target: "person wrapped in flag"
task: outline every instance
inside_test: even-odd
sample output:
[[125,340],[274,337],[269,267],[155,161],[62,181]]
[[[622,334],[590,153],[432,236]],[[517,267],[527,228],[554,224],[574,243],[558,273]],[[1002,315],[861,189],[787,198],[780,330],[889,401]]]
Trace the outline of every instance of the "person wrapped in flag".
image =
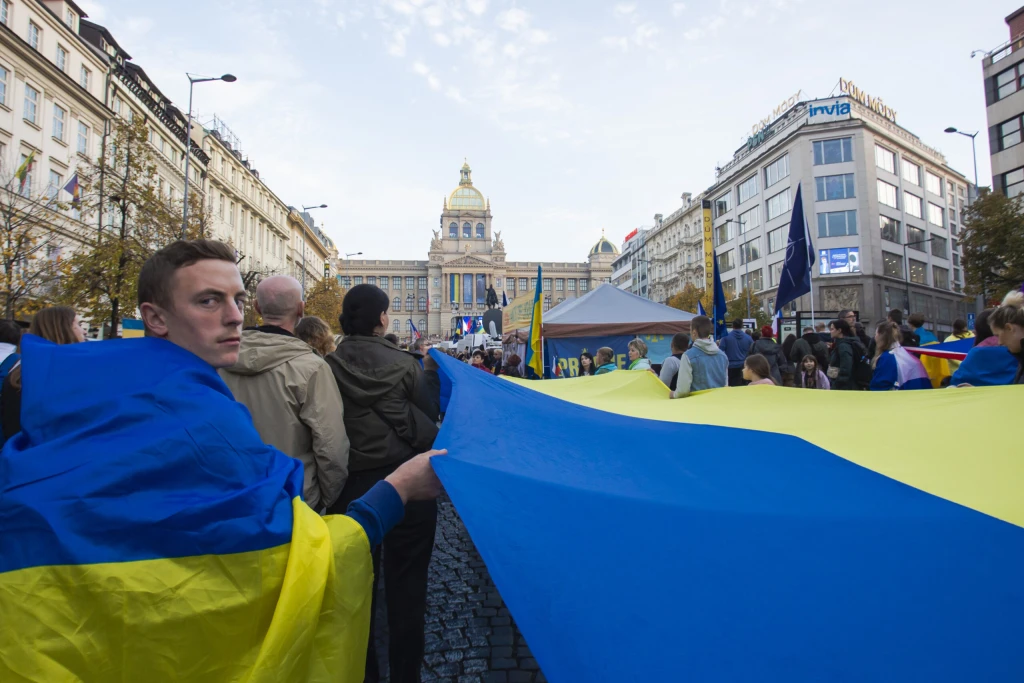
[[406,501],[436,497],[440,487],[429,463],[434,451],[413,458],[350,505],[348,514],[321,518],[302,501],[302,464],[261,441],[244,406],[235,401],[215,369],[232,365],[238,357],[245,290],[231,248],[217,241],[173,242],[146,261],[139,276],[139,305],[148,335],[142,339],[59,346],[29,335],[22,342],[23,430],[5,444],[0,461],[0,623],[0,681],[362,681],[369,628],[372,574],[370,549],[402,518]]
[[931,389],[932,385],[924,366],[919,359],[900,345],[901,331],[897,325],[889,321],[883,321],[876,327],[876,355],[872,362],[874,370],[869,388],[874,391]]

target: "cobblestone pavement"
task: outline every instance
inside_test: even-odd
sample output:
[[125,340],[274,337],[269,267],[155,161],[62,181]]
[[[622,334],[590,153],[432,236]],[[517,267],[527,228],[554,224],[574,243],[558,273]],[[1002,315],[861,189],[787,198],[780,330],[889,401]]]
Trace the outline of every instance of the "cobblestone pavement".
[[[466,529],[447,496],[443,495],[439,502],[438,524],[429,578],[425,654],[421,680],[435,683],[547,683],[523,637],[515,625]],[[382,672],[386,672],[387,633],[376,644]],[[386,623],[384,599],[381,593],[378,597],[378,624]]]

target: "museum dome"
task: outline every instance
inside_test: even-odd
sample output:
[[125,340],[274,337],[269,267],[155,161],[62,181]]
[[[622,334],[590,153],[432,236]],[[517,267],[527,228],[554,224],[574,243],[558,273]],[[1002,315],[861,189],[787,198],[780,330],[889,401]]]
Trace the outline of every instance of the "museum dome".
[[598,242],[594,245],[590,251],[590,255],[605,254],[619,254],[619,250],[610,242],[603,235]]
[[486,202],[481,192],[472,186],[471,171],[469,164],[465,162],[460,172],[460,178],[459,187],[454,190],[450,195],[448,202],[448,209],[456,211],[462,210],[483,211],[486,209]]

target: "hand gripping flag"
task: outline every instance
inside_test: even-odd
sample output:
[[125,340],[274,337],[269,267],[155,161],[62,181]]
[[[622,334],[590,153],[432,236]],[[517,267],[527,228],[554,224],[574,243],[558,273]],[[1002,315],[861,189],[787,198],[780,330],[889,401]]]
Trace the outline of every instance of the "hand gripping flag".
[[[724,388],[669,401],[669,390],[652,373],[618,372],[557,382],[496,381],[435,351],[440,367],[454,379],[454,396],[435,445],[450,452],[433,463],[540,667],[551,683],[654,681],[817,683],[832,681],[1016,682],[1024,669],[1020,620],[1024,605],[1020,582],[1024,566],[1024,463],[1013,424],[1024,396],[1024,386],[909,392],[809,392],[770,386]],[[872,439],[836,438],[836,415],[872,427]],[[515,406],[480,421],[479,405]],[[983,448],[974,446],[978,433],[989,439]],[[756,448],[730,448],[722,444],[756,444]]]
[[321,518],[302,502],[302,465],[261,441],[244,406],[236,402],[213,368],[186,350],[154,338],[59,346],[28,335],[23,340],[23,431],[5,444],[0,460],[0,681],[22,681],[292,681],[362,681],[368,632],[372,570],[367,536],[353,519],[342,516]]
[[786,255],[781,273],[775,308],[776,313],[786,305],[811,291],[811,267],[815,261],[813,247],[807,233],[800,184],[798,184],[792,208]]

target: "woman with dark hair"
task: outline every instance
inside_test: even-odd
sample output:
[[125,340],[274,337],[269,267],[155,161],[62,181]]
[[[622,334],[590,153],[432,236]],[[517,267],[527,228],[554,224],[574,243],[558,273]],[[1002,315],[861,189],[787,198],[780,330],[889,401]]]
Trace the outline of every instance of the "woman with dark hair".
[[867,353],[866,349],[855,335],[849,322],[844,319],[837,319],[828,323],[833,342],[827,374],[833,390],[858,390],[856,371],[857,366]]
[[[42,309],[36,313],[27,333],[41,337],[60,345],[85,342],[85,335],[80,318],[72,307],[65,306],[53,306]],[[20,360],[10,371],[4,380],[0,401],[0,420],[2,420],[2,436],[0,445],[22,430],[20,421],[22,386],[21,365]]]
[[891,321],[887,320],[878,324],[875,335],[876,353],[872,363],[874,370],[869,389],[875,391],[932,389],[932,384],[922,363],[917,357],[902,347],[900,341],[903,335],[899,325]]
[[[402,350],[383,337],[390,327],[388,295],[374,285],[362,284],[353,287],[345,294],[340,322],[345,337],[327,360],[334,373],[344,404],[344,422],[350,442],[349,477],[339,499],[328,511],[330,515],[344,513],[350,503],[366,493],[407,460],[430,449],[438,430],[430,415],[434,410],[421,386],[424,380],[418,354]],[[383,563],[390,641],[389,654],[391,682],[418,682],[424,653],[424,635],[428,568],[432,554],[438,509],[435,501],[407,502],[404,519],[383,538],[383,562],[380,547],[373,549],[374,584],[373,588],[374,604]],[[371,608],[371,625],[366,664],[366,680],[379,680],[374,628],[375,606]]]
[[517,378],[522,378],[522,373],[520,366],[522,363],[522,358],[517,354],[513,353],[508,356],[503,369],[503,373],[505,376]]
[[782,372],[784,368],[788,369],[788,362],[782,353],[782,349],[775,340],[771,326],[765,325],[760,330],[760,334],[754,339],[754,343],[751,348],[751,353],[761,354],[768,361],[771,371],[770,375],[777,386],[783,386]]
[[776,385],[776,382],[772,379],[770,365],[768,360],[763,355],[754,353],[747,356],[742,369],[743,379],[748,382],[747,386],[762,385]]
[[579,369],[578,376],[591,376],[596,374],[597,367],[595,364],[593,355],[586,351],[583,351],[579,357]]
[[999,386],[1013,383],[1018,366],[1017,360],[1007,348],[999,345],[999,339],[993,332],[989,324],[989,319],[995,308],[983,310],[976,318],[974,345],[965,358],[954,372],[950,380],[950,387],[985,386]]

